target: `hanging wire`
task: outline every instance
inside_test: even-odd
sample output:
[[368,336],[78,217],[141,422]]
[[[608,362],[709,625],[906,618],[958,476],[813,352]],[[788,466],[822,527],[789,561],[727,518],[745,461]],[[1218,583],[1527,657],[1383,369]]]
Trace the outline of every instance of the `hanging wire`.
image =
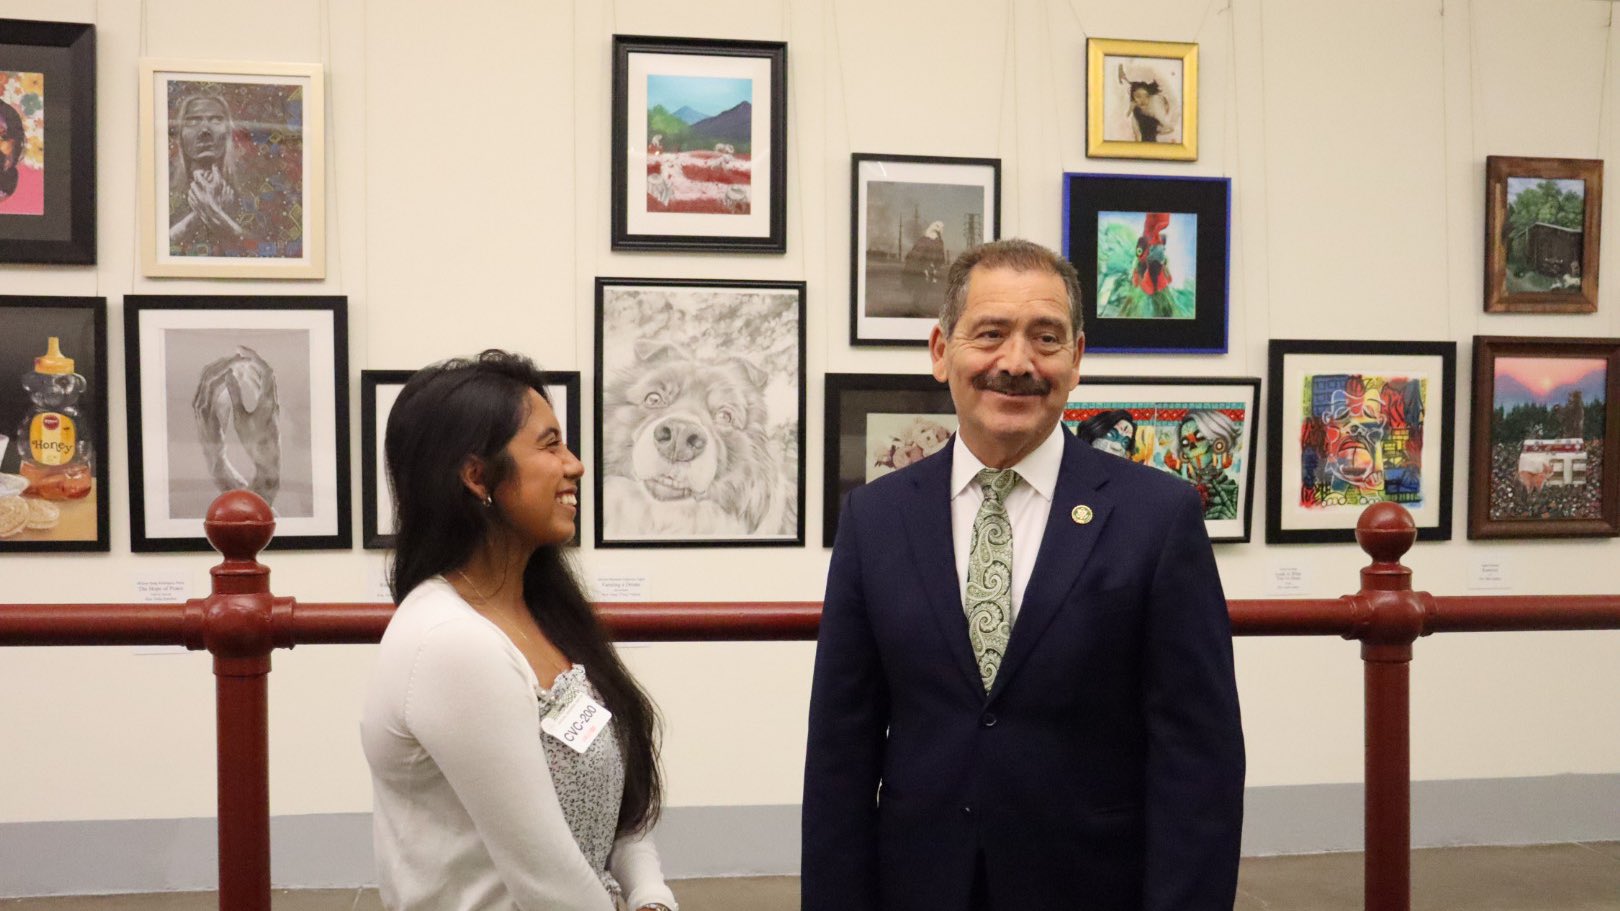
[[842,33],[839,20],[837,0],[829,0],[827,5],[830,12],[830,23],[836,49],[830,55],[838,74],[840,103],[842,107],[846,142],[852,151],[856,147],[850,122],[850,108],[847,90],[847,74],[844,59]]
[[[371,128],[371,103],[369,81],[370,65],[369,42],[371,18],[370,13],[371,0],[361,0],[361,46],[362,56],[360,96],[360,105],[364,143],[363,148],[369,152],[371,139],[373,135]],[[361,245],[363,265],[362,269],[363,287],[360,291],[365,295],[366,311],[368,315],[372,310],[372,296],[371,269],[372,258],[369,240],[372,211],[370,207],[370,167],[362,167],[360,173],[363,218],[361,224],[364,235]],[[376,332],[367,332],[367,363],[377,363],[373,359],[376,353],[372,347],[375,343]]]
[[[807,271],[803,240],[807,237],[808,227],[805,211],[805,195],[801,193],[798,201],[796,222],[800,225],[796,235],[800,238],[798,249],[801,275]],[[789,111],[773,112],[773,116],[786,117],[792,111],[801,111],[800,96],[802,79],[788,78],[787,104]],[[791,0],[782,0],[783,15],[780,34],[783,41],[791,46]],[[793,140],[790,144],[797,152],[798,164],[802,167],[806,158],[804,153],[805,129],[792,130]],[[794,182],[790,181],[782,196],[785,205]],[[801,325],[800,329],[803,334],[807,327]],[[805,182],[801,181],[797,184],[802,188]],[[784,79],[789,75],[784,69]]]
[[[132,234],[131,242],[132,256],[130,264],[130,289],[134,290],[140,274],[140,264],[142,260],[141,238],[144,226],[140,223],[149,213],[143,213],[140,201],[143,182],[154,179],[154,175],[143,174],[137,164],[137,173],[133,188],[134,192],[133,211],[138,212],[136,229]],[[149,31],[148,0],[140,0],[139,11],[139,56],[143,61],[148,55],[148,37]],[[137,88],[137,101],[141,92],[153,92],[154,117],[158,100],[154,87],[148,83]],[[154,132],[152,154],[154,169],[159,155],[166,152],[159,147],[158,138]],[[153,124],[136,122],[136,142],[139,149],[141,131],[156,128]]]
[[[1016,74],[1015,69],[1012,86],[1014,133],[1014,160],[1021,163],[1023,159],[1022,146],[1022,136],[1018,126],[1022,123]],[[1016,9],[1017,0],[1008,0],[1008,30],[1012,45],[1016,47],[1017,14]],[[1008,53],[1009,66],[1013,66],[1013,55]],[[1023,233],[1020,224],[1019,237]],[[1013,232],[1004,232],[1004,235],[1009,235]],[[1022,215],[1022,206],[1018,210]]]
[[1001,68],[1002,81],[997,100],[996,156],[1001,159],[1002,153],[1006,114],[1006,106],[1005,101],[1010,80],[1010,74],[1013,64],[1012,50],[1014,42],[1013,29],[1012,4],[1016,0],[1007,0],[1007,12],[1004,24],[1003,57]]
[[1485,120],[1480,116],[1480,91],[1477,64],[1479,53],[1477,34],[1477,13],[1472,0],[1468,0],[1467,26],[1468,30],[1469,59],[1468,64],[1470,104],[1470,149],[1473,160],[1477,160],[1481,157],[1480,148],[1481,123]]
[[[322,165],[326,170],[326,178],[323,182],[323,192],[326,199],[312,201],[315,206],[325,207],[329,199],[332,217],[325,226],[325,252],[328,281],[332,278],[332,264],[336,262],[347,266],[337,254],[341,251],[342,210],[338,166],[336,118],[334,112],[332,81],[331,9],[330,0],[318,0],[316,11],[321,68],[320,79],[325,100],[323,121],[321,127],[324,133],[324,148]],[[340,292],[345,290],[346,284],[340,275],[336,286]]]
[[1452,209],[1449,182],[1445,177],[1449,174],[1450,156],[1450,101],[1447,89],[1449,72],[1448,44],[1445,24],[1446,0],[1439,0],[1440,28],[1440,57],[1442,76],[1440,81],[1442,109],[1442,153],[1441,170],[1443,191],[1442,196],[1444,219],[1444,236],[1446,255],[1445,266],[1445,301],[1446,338],[1454,337],[1452,318],[1455,303],[1450,255],[1452,248]]
[[[1064,144],[1061,124],[1065,123],[1058,100],[1057,86],[1053,86],[1053,90],[1047,93],[1051,99],[1052,115],[1050,122],[1056,147],[1056,159],[1060,172],[1065,166]],[[1053,46],[1053,36],[1054,30],[1050,13],[1050,4],[1043,0],[1041,8],[1047,40],[1043,44],[1051,79],[1061,83],[1057,61],[1058,55]],[[1081,127],[1083,133],[1085,126],[1082,122]]]
[[1604,61],[1599,96],[1599,108],[1595,158],[1602,159],[1603,153],[1608,104],[1607,99],[1610,83],[1611,64],[1614,44],[1614,4],[1610,3],[1606,31]]
[[[1261,136],[1264,147],[1269,150],[1270,123],[1267,98],[1265,73],[1265,28],[1262,2],[1255,5],[1259,40],[1260,93],[1261,121]],[[1271,283],[1270,256],[1263,273],[1267,320],[1266,335],[1270,337],[1274,323],[1274,302]],[[1268,176],[1262,183],[1262,205],[1268,233],[1267,240],[1269,249],[1269,228],[1275,221],[1271,204],[1270,181]]]

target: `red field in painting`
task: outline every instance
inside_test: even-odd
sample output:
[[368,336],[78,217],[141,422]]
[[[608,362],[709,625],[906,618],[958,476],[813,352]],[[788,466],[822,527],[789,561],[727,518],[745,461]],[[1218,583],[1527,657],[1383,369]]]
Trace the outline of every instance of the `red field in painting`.
[[670,212],[688,214],[722,214],[745,215],[751,213],[751,156],[711,151],[692,151],[660,154],[648,158],[646,209],[650,212]]

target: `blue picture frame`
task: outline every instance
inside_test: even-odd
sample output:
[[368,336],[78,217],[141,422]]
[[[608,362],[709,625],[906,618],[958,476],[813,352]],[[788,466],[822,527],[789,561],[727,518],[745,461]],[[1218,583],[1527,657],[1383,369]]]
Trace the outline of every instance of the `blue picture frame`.
[[1065,173],[1063,187],[1063,252],[1080,274],[1087,352],[1225,354],[1229,348],[1230,178]]

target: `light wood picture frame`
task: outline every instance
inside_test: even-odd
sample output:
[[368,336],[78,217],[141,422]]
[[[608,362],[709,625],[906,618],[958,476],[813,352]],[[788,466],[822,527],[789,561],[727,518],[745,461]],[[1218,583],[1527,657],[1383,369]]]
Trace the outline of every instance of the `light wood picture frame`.
[[140,249],[143,275],[154,277],[318,279],[325,277],[324,125],[325,121],[324,68],[315,64],[143,59],[140,65],[139,120]]

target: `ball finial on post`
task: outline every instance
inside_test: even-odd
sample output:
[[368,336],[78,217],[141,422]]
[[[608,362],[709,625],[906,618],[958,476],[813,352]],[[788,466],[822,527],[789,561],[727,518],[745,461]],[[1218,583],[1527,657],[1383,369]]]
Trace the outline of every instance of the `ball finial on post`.
[[268,504],[258,495],[246,489],[239,489],[220,494],[210,505],[204,523],[205,533],[212,546],[229,561],[253,562],[273,536],[275,525],[274,515]]
[[1396,503],[1386,501],[1373,504],[1363,511],[1358,519],[1354,536],[1362,549],[1377,563],[1398,563],[1403,555],[1410,550],[1417,538],[1416,524],[1408,510]]

